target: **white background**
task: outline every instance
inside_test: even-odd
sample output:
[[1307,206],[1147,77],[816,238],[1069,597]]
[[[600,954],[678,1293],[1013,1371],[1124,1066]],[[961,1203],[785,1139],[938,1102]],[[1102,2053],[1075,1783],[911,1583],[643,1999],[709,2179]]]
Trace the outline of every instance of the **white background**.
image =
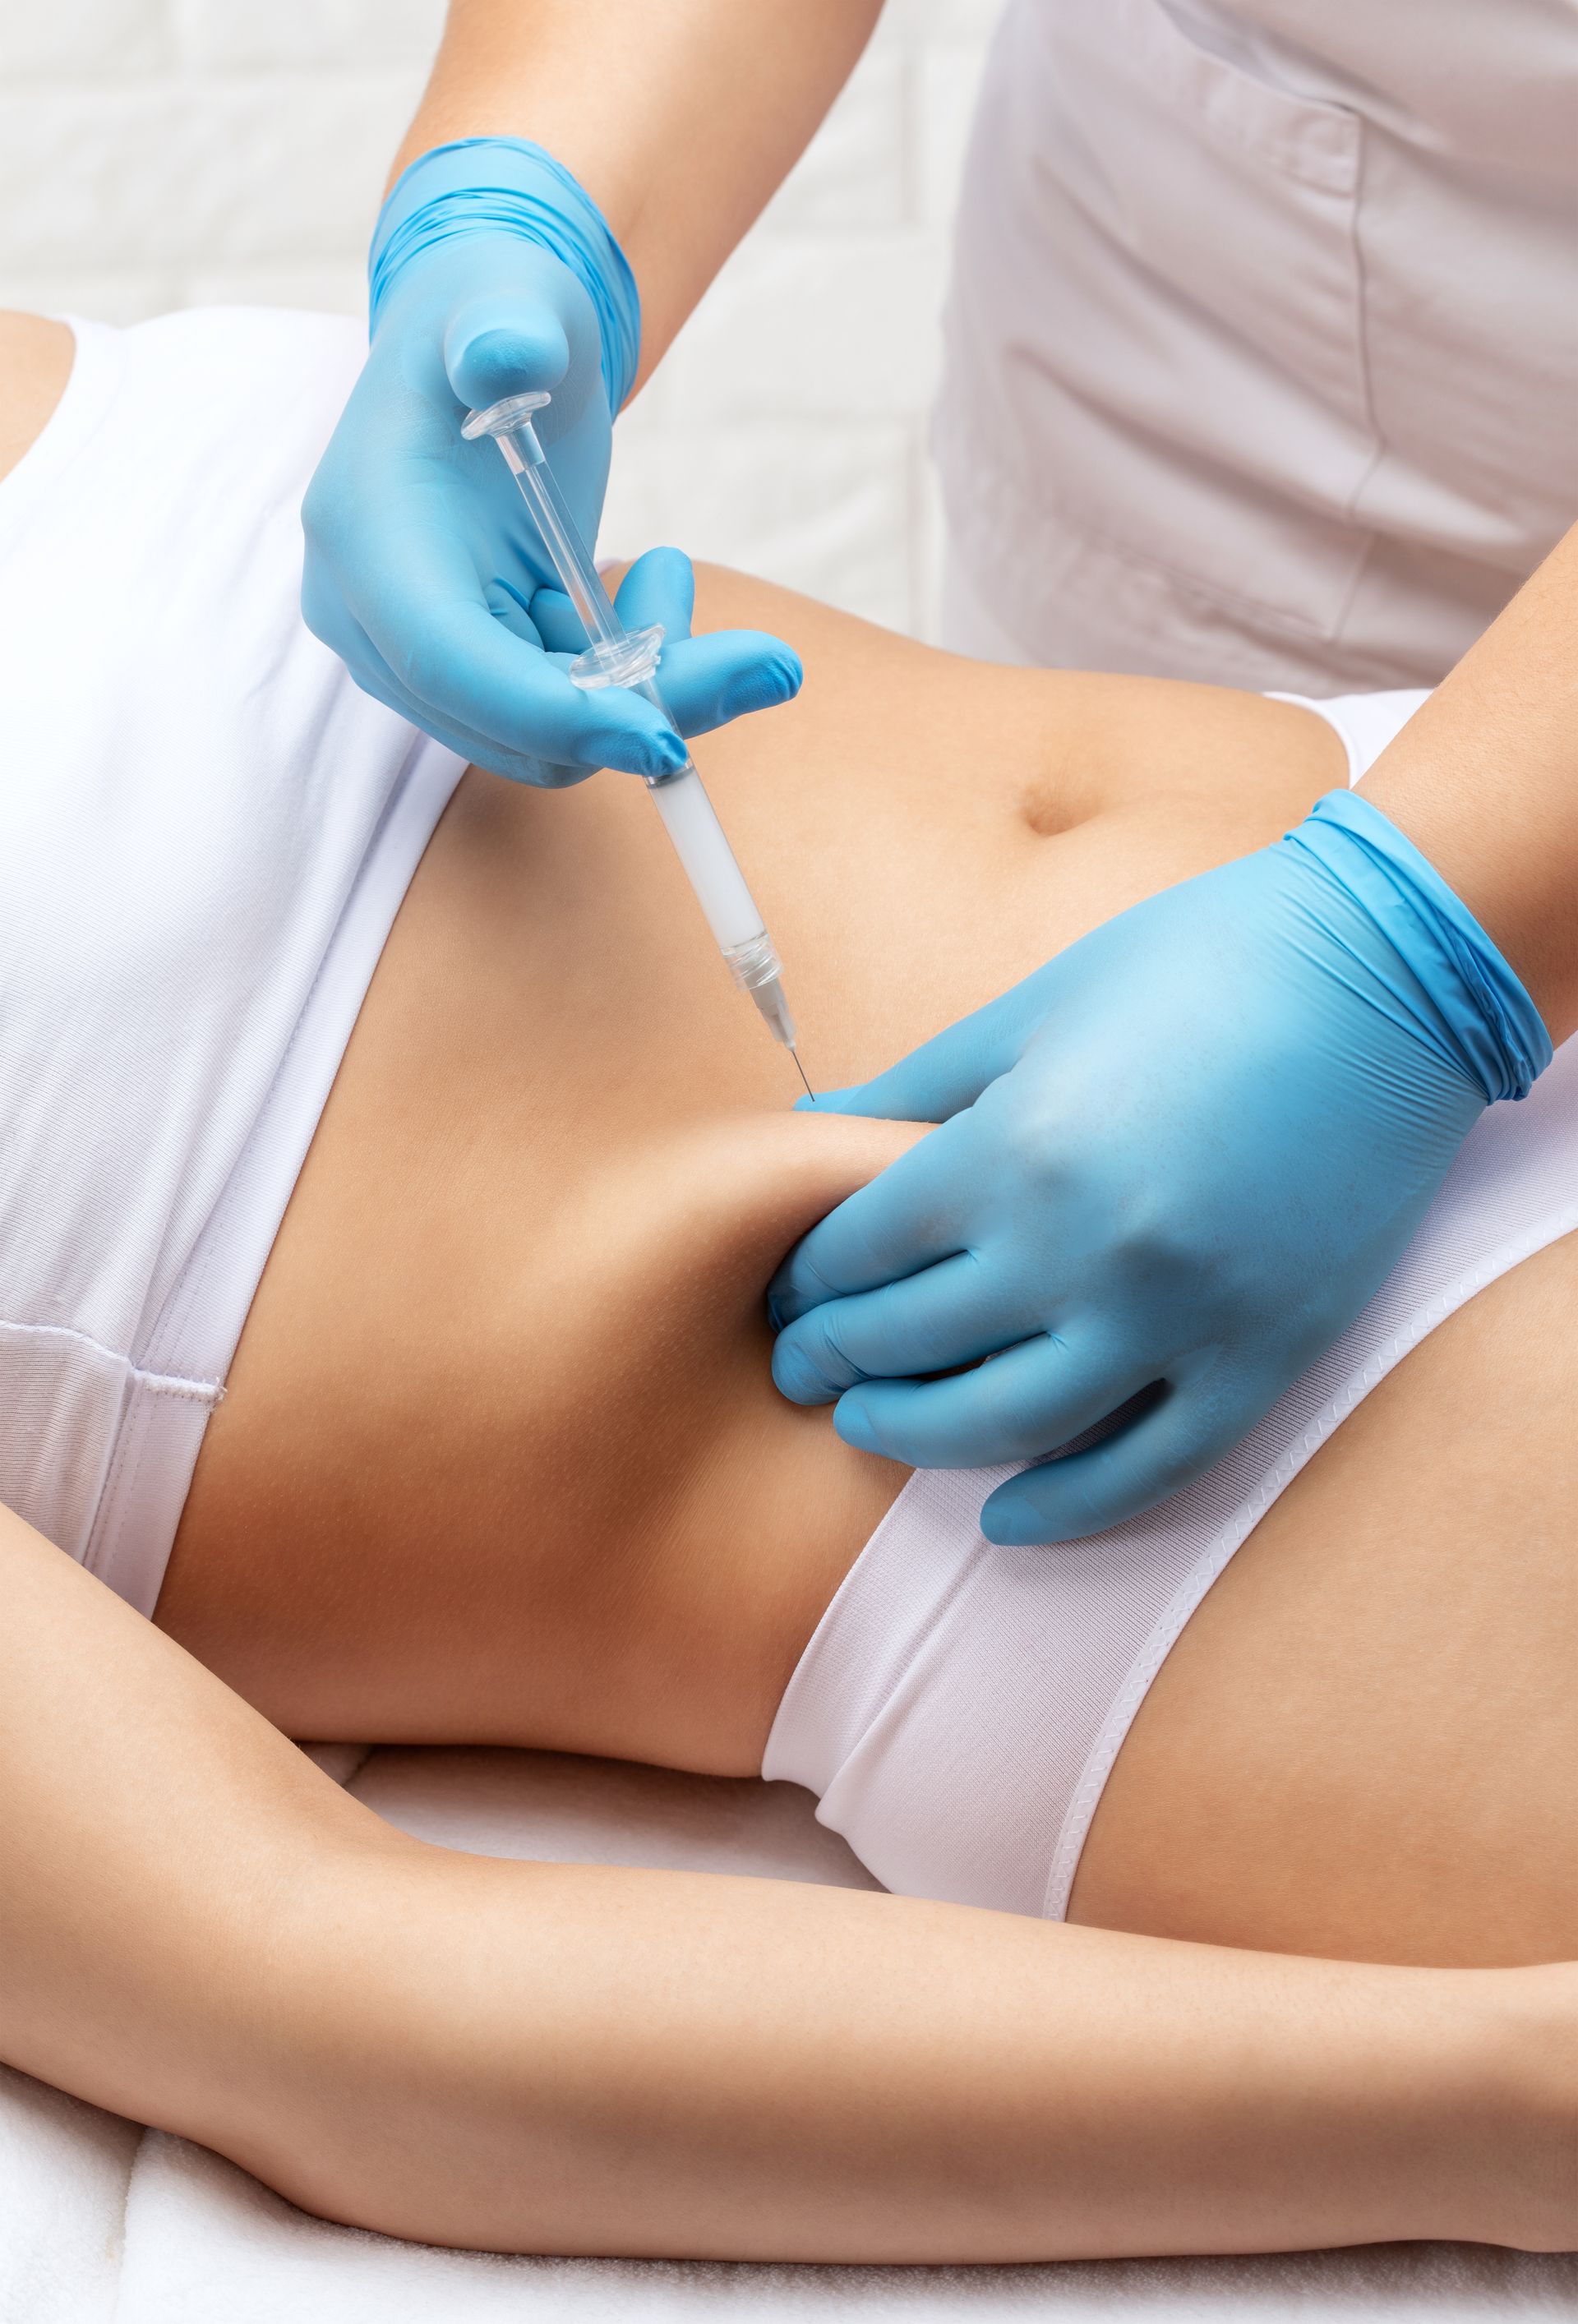
[[[876,38],[809,152],[723,274],[619,431],[603,546],[624,553],[662,540],[764,573],[895,627],[933,632],[938,540],[925,441],[952,207],[979,66],[998,0],[891,0]],[[363,254],[391,154],[417,97],[443,16],[442,0],[0,0],[0,303],[128,321],[176,306],[233,300],[364,310]]]

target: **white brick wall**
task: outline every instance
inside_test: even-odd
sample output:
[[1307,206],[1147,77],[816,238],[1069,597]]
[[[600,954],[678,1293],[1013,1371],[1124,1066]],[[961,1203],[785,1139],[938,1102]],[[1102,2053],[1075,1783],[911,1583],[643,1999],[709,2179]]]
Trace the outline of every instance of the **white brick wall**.
[[[951,211],[974,82],[998,0],[891,0],[877,37],[808,153],[723,274],[619,431],[604,543],[625,551],[663,540],[768,574],[884,622],[928,634],[933,626],[937,526],[924,440]],[[442,0],[0,0],[0,304],[78,310],[124,322],[174,306],[234,300],[362,310],[364,247],[388,161],[417,97],[443,15]]]

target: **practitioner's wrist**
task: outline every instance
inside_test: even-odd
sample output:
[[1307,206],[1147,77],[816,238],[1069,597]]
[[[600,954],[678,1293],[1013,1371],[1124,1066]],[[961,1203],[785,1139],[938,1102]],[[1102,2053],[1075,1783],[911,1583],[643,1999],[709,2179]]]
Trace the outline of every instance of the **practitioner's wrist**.
[[641,349],[641,302],[632,272],[602,211],[568,171],[542,147],[517,137],[472,137],[432,147],[409,164],[394,182],[380,211],[369,251],[369,323],[374,334],[398,285],[437,253],[483,236],[515,237],[541,247],[569,269],[586,292],[597,318],[604,386],[611,415],[617,413],[635,380]]
[[1552,1043],[1534,999],[1475,916],[1399,826],[1367,798],[1346,789],[1324,796],[1285,844],[1312,858],[1386,940],[1397,963],[1385,1005],[1413,1022],[1423,1039],[1479,1086],[1486,1102],[1522,1098],[1552,1059]]

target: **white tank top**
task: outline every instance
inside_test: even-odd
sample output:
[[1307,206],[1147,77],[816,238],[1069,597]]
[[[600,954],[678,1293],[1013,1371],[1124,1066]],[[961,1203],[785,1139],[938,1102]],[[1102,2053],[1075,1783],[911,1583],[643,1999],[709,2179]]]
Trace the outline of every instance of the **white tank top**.
[[937,438],[954,552],[991,612],[1034,658],[1320,692],[1435,682],[1578,514],[1578,14],[1571,0],[1010,0],[987,71],[959,222]]
[[65,399],[0,493],[0,1499],[150,1612],[200,1439],[374,964],[461,762],[365,696],[300,620],[300,497],[365,352],[354,323],[305,315],[224,310],[173,316],[123,332],[83,323]]

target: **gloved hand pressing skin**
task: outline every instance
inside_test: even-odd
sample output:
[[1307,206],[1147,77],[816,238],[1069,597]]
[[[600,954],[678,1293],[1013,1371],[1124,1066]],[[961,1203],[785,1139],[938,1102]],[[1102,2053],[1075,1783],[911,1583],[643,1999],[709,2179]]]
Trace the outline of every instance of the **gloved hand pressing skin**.
[[[1084,937],[1018,986],[862,1087],[818,1097],[818,1107],[942,1124],[816,1227],[791,1253],[772,1288],[777,1385],[802,1405],[838,1399],[835,1425],[846,1442],[918,1467],[1037,1462],[986,1500],[982,1528],[1002,1544],[1070,1540],[1121,1523],[1198,1475],[1238,1441],[1355,1316],[1398,1259],[1469,1130],[1490,1101],[1523,1095],[1552,1052],[1536,1006],[1479,925],[1396,825],[1360,797],[1332,793],[1283,841],[1143,901]],[[1125,1426],[1061,1460],[1045,1458],[1157,1383]]]
[[[583,693],[543,650],[540,593],[547,584],[555,599],[553,650],[573,656],[587,641],[562,596],[521,499],[492,442],[462,440],[464,415],[514,392],[546,388],[553,399],[536,421],[554,475],[588,543],[595,541],[609,462],[612,419],[635,376],[640,307],[630,270],[595,205],[551,156],[513,139],[473,139],[431,150],[405,171],[385,203],[372,248],[370,355],[306,495],[303,616],[368,692],[472,761],[513,779],[550,786],[576,781],[601,765],[651,775],[680,765],[684,752],[655,708],[624,687]],[[798,659],[782,642],[754,632],[729,632],[665,647],[660,684],[676,724],[687,737],[792,696],[801,681]]]

